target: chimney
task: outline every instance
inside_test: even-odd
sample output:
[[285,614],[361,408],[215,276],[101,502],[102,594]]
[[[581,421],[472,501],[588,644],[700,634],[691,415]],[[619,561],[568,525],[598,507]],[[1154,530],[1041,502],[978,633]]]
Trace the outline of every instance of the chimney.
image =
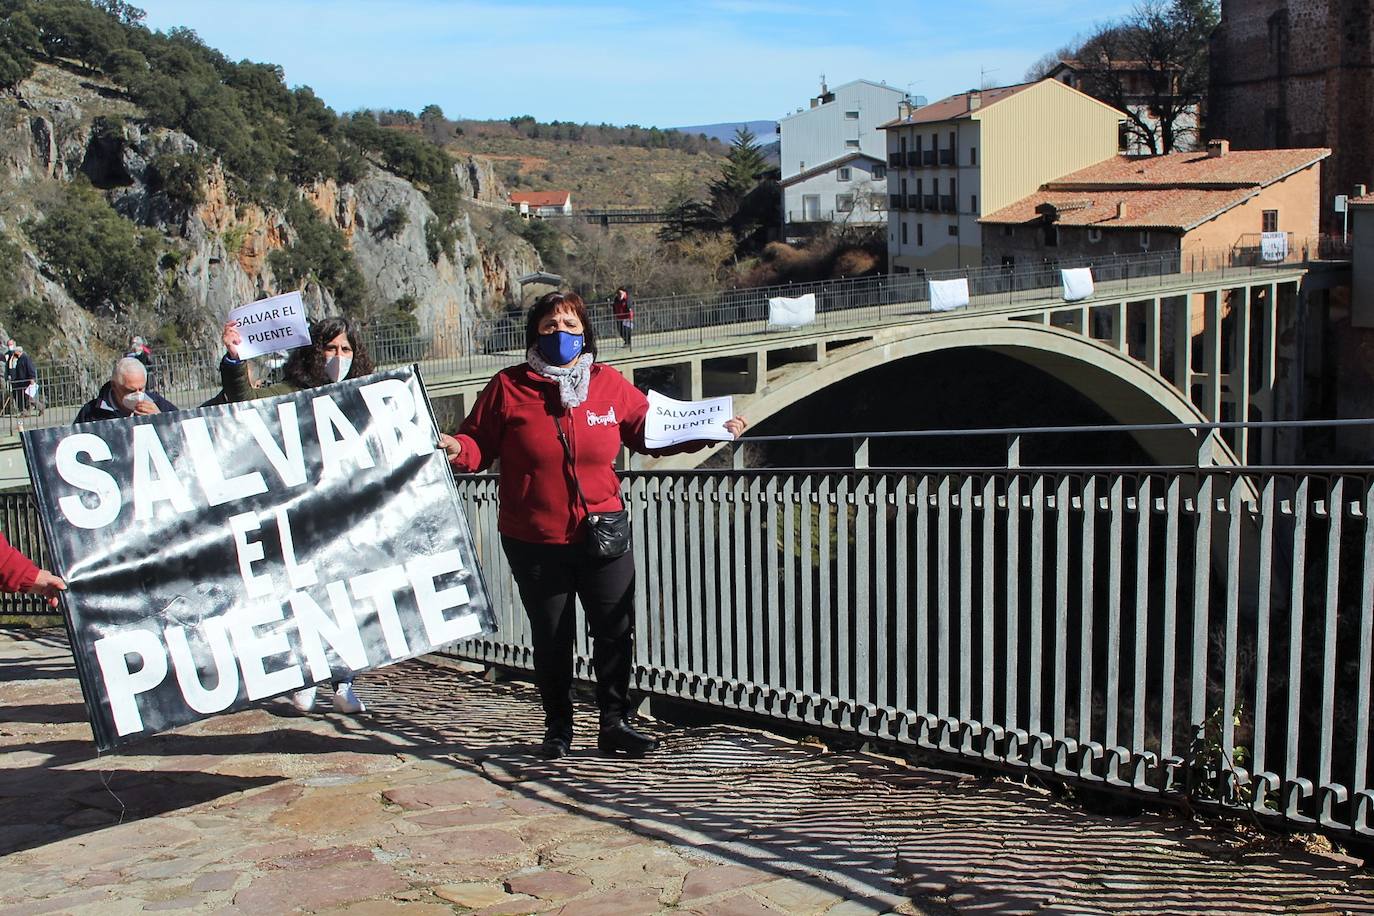
[[1123,200],[1119,200],[1116,205],[1116,212],[1115,219],[1119,220],[1123,220],[1126,218],[1128,210],[1126,202]]
[[968,109],[970,112],[978,110],[981,106],[981,90],[970,90],[967,95],[968,101]]
[[1227,155],[1230,151],[1230,144],[1228,140],[1211,140],[1207,142],[1207,158],[1221,158]]
[[1353,197],[1360,198],[1366,196],[1366,184],[1356,184],[1354,187]]

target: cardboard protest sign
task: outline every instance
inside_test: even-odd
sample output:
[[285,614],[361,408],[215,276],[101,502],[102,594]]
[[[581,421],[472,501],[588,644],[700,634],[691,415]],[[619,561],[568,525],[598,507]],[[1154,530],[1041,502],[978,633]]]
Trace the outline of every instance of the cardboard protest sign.
[[768,328],[776,327],[795,328],[814,323],[816,314],[816,297],[812,292],[798,297],[773,297],[768,300],[769,309]]
[[733,441],[734,436],[722,425],[734,416],[731,397],[727,396],[695,401],[679,401],[650,390],[648,394],[649,409],[645,420],[645,443],[647,448],[658,449],[688,441],[703,440]]
[[434,419],[415,367],[410,367],[255,402],[23,432],[23,442],[56,572],[69,582],[63,609],[96,743],[102,750],[310,684],[395,662],[495,628],[494,618],[450,469],[438,445]]
[[245,304],[230,311],[228,318],[237,322],[242,339],[238,349],[240,359],[248,359],[270,352],[308,346],[311,342],[307,316],[299,291],[292,292]]
[[1077,301],[1089,298],[1094,294],[1094,282],[1091,268],[1074,268],[1061,270],[1061,274],[1063,290],[1062,298],[1066,301]]
[[929,280],[931,311],[950,311],[968,306],[970,299],[967,278],[960,278],[949,280]]

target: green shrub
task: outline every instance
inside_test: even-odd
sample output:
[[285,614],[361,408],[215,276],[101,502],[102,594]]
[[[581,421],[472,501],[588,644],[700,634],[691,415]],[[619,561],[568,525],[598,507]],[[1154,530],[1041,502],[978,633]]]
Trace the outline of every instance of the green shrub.
[[41,221],[30,220],[25,223],[25,231],[35,244],[51,271],[79,304],[88,309],[121,311],[150,301],[157,288],[157,262],[159,239],[151,230],[142,230],[115,212],[98,192],[82,179],[64,186],[62,196]]
[[186,207],[196,206],[204,200],[207,171],[204,158],[196,152],[178,153],[166,152],[155,155],[150,161],[148,167],[147,182],[151,190],[165,194],[171,201]]
[[330,291],[342,312],[359,318],[366,312],[366,292],[363,277],[341,231],[323,220],[313,206],[302,200],[297,200],[287,209],[287,217],[296,237],[290,247],[270,252],[268,260],[281,288],[295,288],[312,279]]

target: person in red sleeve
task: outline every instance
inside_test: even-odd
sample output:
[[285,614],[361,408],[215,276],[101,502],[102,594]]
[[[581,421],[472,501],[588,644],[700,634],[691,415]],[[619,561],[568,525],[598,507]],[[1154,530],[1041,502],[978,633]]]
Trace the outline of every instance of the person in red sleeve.
[[0,590],[8,592],[21,592],[41,595],[47,598],[50,606],[58,606],[58,593],[67,589],[66,583],[59,577],[45,569],[41,569],[19,550],[10,545],[4,535],[0,533]]
[[[531,627],[536,679],[545,716],[545,734],[539,753],[553,759],[569,753],[573,734],[572,692],[576,597],[581,599],[593,641],[593,661],[600,718],[597,745],[602,753],[640,757],[657,747],[657,741],[634,728],[628,721],[633,632],[634,560],[632,551],[613,558],[594,557],[584,548],[586,515],[622,510],[620,483],[613,466],[622,446],[653,456],[701,449],[712,443],[697,440],[665,450],[648,450],[644,442],[647,397],[614,368],[596,362],[596,338],[582,299],[574,293],[549,293],[535,302],[525,321],[526,362],[498,372],[480,395],[456,436],[441,436],[440,443],[455,470],[474,473],[500,459],[498,530]],[[743,433],[747,422],[738,415],[724,424],[736,438]]]

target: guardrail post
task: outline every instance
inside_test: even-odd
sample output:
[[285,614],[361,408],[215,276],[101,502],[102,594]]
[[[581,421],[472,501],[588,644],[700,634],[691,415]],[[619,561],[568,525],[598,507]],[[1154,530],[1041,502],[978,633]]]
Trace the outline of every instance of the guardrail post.
[[1198,444],[1197,457],[1197,467],[1202,468],[1210,467],[1215,465],[1215,430],[1204,430]]
[[1021,468],[1021,460],[1020,456],[1021,446],[1021,437],[1018,435],[1007,435],[1006,440],[1007,451],[1006,466],[1008,470]]
[[853,465],[855,469],[867,469],[869,466],[869,449],[870,441],[868,437],[855,437],[853,440]]

